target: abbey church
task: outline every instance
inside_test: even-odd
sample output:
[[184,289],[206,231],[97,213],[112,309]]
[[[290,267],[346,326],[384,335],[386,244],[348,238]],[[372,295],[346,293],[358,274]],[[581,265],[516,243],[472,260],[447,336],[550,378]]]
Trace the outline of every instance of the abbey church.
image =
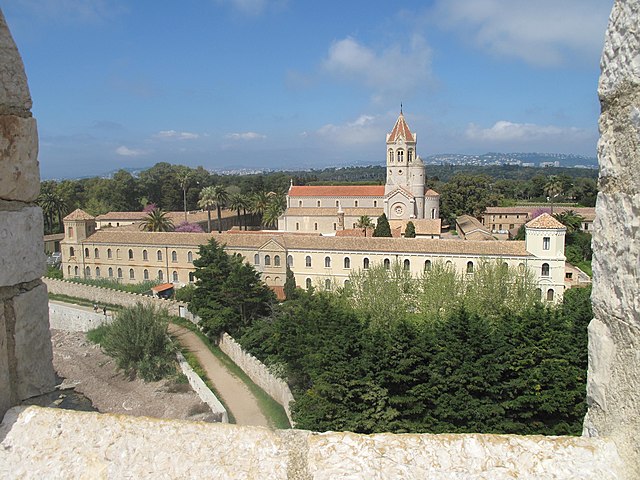
[[355,228],[360,217],[367,216],[374,221],[384,212],[392,227],[403,231],[407,221],[413,221],[418,235],[428,238],[439,238],[440,232],[439,203],[439,193],[425,187],[425,165],[416,152],[417,134],[411,131],[401,111],[392,130],[386,137],[386,182],[384,186],[297,186],[291,185],[287,194],[287,209],[278,222],[278,230],[289,232],[300,232],[332,235],[339,231]]

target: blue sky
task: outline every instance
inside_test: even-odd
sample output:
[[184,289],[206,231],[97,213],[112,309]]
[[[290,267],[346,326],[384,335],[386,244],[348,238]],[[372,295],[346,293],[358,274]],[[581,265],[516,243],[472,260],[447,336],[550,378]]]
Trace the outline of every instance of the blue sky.
[[221,0],[157,1],[143,0],[7,0],[2,7],[25,63],[40,134],[40,161],[43,178],[99,174],[123,167],[148,167],[160,161],[210,168],[320,168],[328,165],[381,164],[385,157],[384,134],[390,131],[403,103],[405,118],[418,136],[418,153],[422,156],[439,153],[534,152],[572,153],[595,156],[599,107],[596,93],[600,55],[612,0],[496,0],[370,1]]

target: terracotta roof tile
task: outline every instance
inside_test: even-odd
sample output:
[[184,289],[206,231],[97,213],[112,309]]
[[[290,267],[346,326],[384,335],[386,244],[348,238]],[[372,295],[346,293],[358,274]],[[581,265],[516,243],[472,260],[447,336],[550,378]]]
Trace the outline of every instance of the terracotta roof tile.
[[71,213],[65,217],[64,216],[63,221],[72,220],[94,220],[95,218],[84,211],[78,208]]
[[406,122],[402,113],[401,113],[398,118],[391,132],[387,141],[390,142],[395,142],[398,138],[402,138],[408,142],[415,142],[415,139],[408,126]]
[[348,186],[294,186],[290,187],[288,195],[290,197],[341,197],[380,197],[384,196],[385,185],[350,185]]
[[404,233],[408,221],[412,221],[415,227],[416,235],[439,235],[441,232],[441,219],[412,219],[410,220],[389,220],[390,225],[393,229],[400,227],[400,231]]
[[526,228],[559,229],[567,229],[562,223],[557,220],[551,215],[547,213],[543,213],[537,217],[526,224]]
[[427,189],[425,193],[426,196],[440,196],[440,194],[434,190],[432,189]]

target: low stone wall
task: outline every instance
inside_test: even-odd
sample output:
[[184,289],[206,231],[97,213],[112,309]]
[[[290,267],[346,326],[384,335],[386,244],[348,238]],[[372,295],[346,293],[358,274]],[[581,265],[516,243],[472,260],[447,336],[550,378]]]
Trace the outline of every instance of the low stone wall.
[[286,382],[281,379],[274,376],[263,363],[253,356],[243,350],[241,346],[230,336],[225,332],[221,337],[218,345],[222,351],[230,357],[245,373],[252,381],[266,392],[283,407],[292,426],[293,424],[290,408],[290,404],[294,402],[294,398]]
[[170,315],[181,316],[187,318],[195,323],[194,316],[189,314],[189,319],[186,314],[187,310],[186,304],[170,300],[144,295],[125,292],[112,289],[77,283],[65,280],[47,278],[43,278],[44,283],[46,284],[50,293],[65,295],[73,297],[85,299],[100,304],[104,303],[124,306],[129,307],[139,303],[146,305],[152,305],[161,308],[166,309]]
[[200,377],[191,367],[181,353],[177,351],[177,358],[182,371],[187,378],[192,388],[199,396],[201,400],[209,406],[219,422],[225,423],[229,422],[227,411],[217,398]]
[[625,467],[612,441],[604,438],[463,434],[399,434],[360,435],[346,432],[315,433],[299,430],[270,430],[266,428],[158,419],[30,407],[15,407],[8,412],[0,426],[0,478],[219,478],[316,480],[333,479],[426,479],[434,480],[471,479],[477,480],[538,479],[572,480],[577,479],[611,480],[627,478]]
[[110,315],[106,316],[102,312],[96,313],[82,310],[69,306],[49,301],[49,318],[50,328],[67,331],[86,332],[95,328],[105,323],[111,323],[114,317]]

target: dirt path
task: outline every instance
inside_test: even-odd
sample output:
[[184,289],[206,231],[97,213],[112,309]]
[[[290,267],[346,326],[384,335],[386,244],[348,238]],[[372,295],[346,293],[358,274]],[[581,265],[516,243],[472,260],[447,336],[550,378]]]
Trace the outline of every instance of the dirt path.
[[196,334],[185,328],[174,324],[169,324],[169,331],[180,343],[195,355],[215,388],[230,411],[238,425],[269,426],[269,422],[260,409],[257,400],[242,381],[228,371],[224,365],[216,358]]

